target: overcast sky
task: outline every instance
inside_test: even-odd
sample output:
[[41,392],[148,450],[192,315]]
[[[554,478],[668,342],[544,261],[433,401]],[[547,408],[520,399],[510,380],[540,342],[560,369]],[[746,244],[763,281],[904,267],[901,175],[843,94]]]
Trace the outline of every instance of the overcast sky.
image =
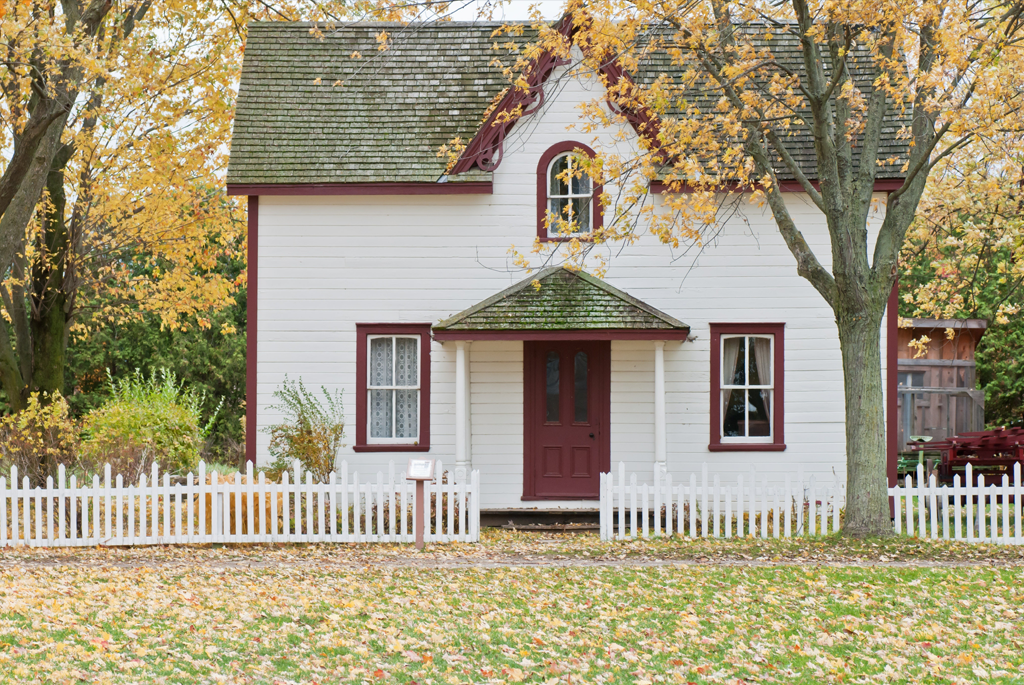
[[[563,1],[557,0],[506,0],[502,7],[494,12],[494,20],[506,20],[529,19],[532,7],[536,6],[540,8],[543,15],[546,19],[554,19],[559,17],[565,5]],[[475,0],[468,5],[454,12],[451,17],[456,20],[472,21],[478,18],[480,9],[485,5],[485,0]],[[453,7],[461,3],[454,2]]]

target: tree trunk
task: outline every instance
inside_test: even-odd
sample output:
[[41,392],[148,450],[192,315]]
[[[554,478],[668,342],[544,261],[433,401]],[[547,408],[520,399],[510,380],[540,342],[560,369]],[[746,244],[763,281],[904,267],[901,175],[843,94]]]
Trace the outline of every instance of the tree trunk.
[[892,525],[889,510],[886,470],[886,448],[881,361],[880,329],[884,307],[845,307],[839,302],[836,308],[844,374],[847,462],[847,496],[844,533],[855,537],[892,535]]
[[66,317],[64,311],[64,298],[62,293],[51,290],[45,294],[40,306],[44,308],[32,319],[33,359],[32,388],[36,391],[44,392],[49,395],[56,391],[64,392],[64,378],[66,362]]
[[32,358],[31,389],[49,394],[64,390],[68,314],[65,280],[70,258],[69,249],[70,243],[66,219],[66,197],[64,187],[64,172],[71,155],[71,147],[63,146],[55,156],[47,180],[49,203],[42,219],[43,231],[37,243],[38,262],[33,266],[31,322]]

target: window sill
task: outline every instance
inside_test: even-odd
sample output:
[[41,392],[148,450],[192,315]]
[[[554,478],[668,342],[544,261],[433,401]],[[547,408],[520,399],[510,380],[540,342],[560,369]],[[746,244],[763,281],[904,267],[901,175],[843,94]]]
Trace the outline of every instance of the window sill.
[[783,443],[778,444],[774,443],[729,443],[727,444],[709,444],[707,449],[711,452],[726,452],[749,451],[784,451],[787,446]]
[[569,242],[575,239],[583,243],[593,243],[594,239],[592,234],[578,234],[580,235],[550,236],[540,237],[539,240],[542,243],[556,243]]
[[364,444],[362,445],[354,445],[352,450],[357,453],[364,452],[426,452],[430,449],[429,445],[395,444]]

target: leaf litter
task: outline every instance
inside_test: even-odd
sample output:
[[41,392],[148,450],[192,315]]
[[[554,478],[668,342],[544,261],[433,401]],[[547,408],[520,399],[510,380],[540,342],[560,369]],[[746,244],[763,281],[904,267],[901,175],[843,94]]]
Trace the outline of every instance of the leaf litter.
[[0,681],[52,683],[617,683],[1020,682],[1024,677],[1024,565],[1006,551],[910,541],[774,541],[602,543],[592,536],[541,536],[488,532],[482,545],[430,546],[424,554],[399,545],[347,546],[164,547],[147,549],[9,550],[0,551]]

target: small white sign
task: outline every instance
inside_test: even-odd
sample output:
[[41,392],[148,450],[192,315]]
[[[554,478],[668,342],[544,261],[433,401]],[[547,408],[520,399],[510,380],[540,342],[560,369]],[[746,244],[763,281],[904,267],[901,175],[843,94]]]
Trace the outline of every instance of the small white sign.
[[412,480],[433,480],[434,460],[428,459],[410,459],[407,468],[407,479]]

